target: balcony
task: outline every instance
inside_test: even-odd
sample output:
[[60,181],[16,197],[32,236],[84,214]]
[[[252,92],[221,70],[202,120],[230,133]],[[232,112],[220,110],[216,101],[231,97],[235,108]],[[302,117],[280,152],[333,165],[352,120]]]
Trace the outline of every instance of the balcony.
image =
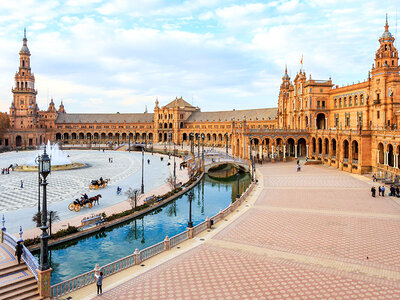
[[374,99],[373,102],[373,104],[380,104],[381,103],[380,99]]

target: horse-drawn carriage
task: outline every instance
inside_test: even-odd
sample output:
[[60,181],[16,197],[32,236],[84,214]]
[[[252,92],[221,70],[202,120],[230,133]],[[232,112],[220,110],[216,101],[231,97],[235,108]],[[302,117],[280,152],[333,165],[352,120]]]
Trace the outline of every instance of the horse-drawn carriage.
[[104,179],[104,181],[102,177],[98,180],[92,180],[89,188],[92,190],[92,189],[96,190],[100,187],[105,188],[108,184],[110,180],[111,179]]
[[97,195],[89,198],[85,198],[84,196],[79,199],[75,199],[72,203],[70,203],[68,207],[70,211],[75,210],[77,213],[82,207],[86,207],[92,208],[95,203],[99,204],[99,198],[103,197],[99,194]]

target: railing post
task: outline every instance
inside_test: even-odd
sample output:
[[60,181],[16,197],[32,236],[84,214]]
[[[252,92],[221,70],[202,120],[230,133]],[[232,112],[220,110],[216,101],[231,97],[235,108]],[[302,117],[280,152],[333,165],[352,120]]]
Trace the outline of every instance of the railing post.
[[211,221],[209,217],[207,216],[206,220],[204,221],[206,221],[207,229],[210,229],[211,227]]
[[139,265],[140,263],[140,253],[138,248],[136,248],[134,254],[135,265]]
[[165,251],[170,250],[170,240],[168,236],[166,236],[164,242],[165,245],[164,246]]
[[50,268],[43,271],[37,269],[38,277],[38,290],[40,297],[44,298],[45,299],[49,299],[51,295],[51,273],[52,269]]
[[221,208],[219,212],[220,217],[221,221],[224,217],[224,214]]
[[192,239],[194,237],[193,228],[193,227],[188,228],[190,227],[187,228],[188,232],[188,239]]

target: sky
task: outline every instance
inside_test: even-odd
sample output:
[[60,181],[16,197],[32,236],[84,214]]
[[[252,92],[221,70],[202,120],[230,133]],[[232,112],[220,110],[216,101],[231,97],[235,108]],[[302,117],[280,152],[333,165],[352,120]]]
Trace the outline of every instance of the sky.
[[391,33],[396,35],[396,0],[367,1],[363,0],[292,0],[262,1],[211,0],[107,0],[20,0],[16,1],[0,0],[0,111],[8,111],[12,100],[11,88],[14,84],[14,75],[18,68],[19,58],[18,53],[22,45],[24,26],[27,30],[28,46],[31,53],[31,67],[36,79],[37,101],[40,109],[47,109],[49,101],[53,97],[57,107],[62,99],[67,112],[115,113],[120,112],[143,112],[147,106],[150,113],[154,108],[156,98],[163,106],[177,97],[181,97],[204,111],[276,107],[281,80],[286,64],[292,80],[298,72],[302,55],[304,71],[315,79],[332,79],[335,84],[341,85],[365,80],[371,67],[380,36],[384,30],[385,16],[387,12]]

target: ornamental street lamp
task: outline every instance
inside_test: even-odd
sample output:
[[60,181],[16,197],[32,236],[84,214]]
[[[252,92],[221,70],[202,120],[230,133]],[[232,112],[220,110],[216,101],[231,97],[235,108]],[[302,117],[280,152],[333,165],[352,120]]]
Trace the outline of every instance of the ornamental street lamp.
[[226,155],[228,155],[228,133],[225,134],[226,138]]
[[47,193],[46,189],[47,185],[46,177],[50,174],[51,170],[51,163],[50,158],[46,152],[45,148],[43,153],[38,160],[39,166],[39,172],[42,178],[43,193],[42,210],[41,219],[42,225],[40,228],[42,231],[41,239],[40,256],[40,263],[39,267],[40,271],[44,271],[49,269],[48,258],[48,242],[49,236],[47,232]]
[[235,197],[240,198],[239,185],[239,181],[240,177],[239,170],[237,174],[236,173],[237,181],[237,196]]
[[189,134],[190,144],[190,150],[193,155],[194,155],[194,146],[193,142],[194,144],[193,137],[194,139],[194,134],[192,133]]
[[202,166],[203,168],[205,163],[204,160],[204,144],[205,134],[203,133],[201,134],[202,142]]
[[141,189],[141,193],[144,194],[144,148],[142,148],[142,178]]
[[117,141],[119,147],[119,141],[120,133],[118,130],[117,135]]
[[129,142],[128,143],[128,151],[130,152],[131,141],[131,137],[130,134],[132,133],[128,132],[128,138]]
[[192,202],[194,194],[192,190],[189,193],[188,197],[189,199],[189,215],[188,228],[192,228],[193,227],[192,216]]
[[[41,179],[40,175],[39,166],[38,169],[38,217],[41,210],[40,207],[40,193]],[[40,155],[38,155],[35,160],[35,162],[37,165],[39,164],[38,160],[40,159]],[[40,227],[41,223],[40,225],[40,220],[39,218],[35,218],[37,219],[37,227]]]
[[175,161],[176,149],[175,147],[176,145],[174,141],[173,157],[174,159],[174,189],[176,186],[176,159]]

